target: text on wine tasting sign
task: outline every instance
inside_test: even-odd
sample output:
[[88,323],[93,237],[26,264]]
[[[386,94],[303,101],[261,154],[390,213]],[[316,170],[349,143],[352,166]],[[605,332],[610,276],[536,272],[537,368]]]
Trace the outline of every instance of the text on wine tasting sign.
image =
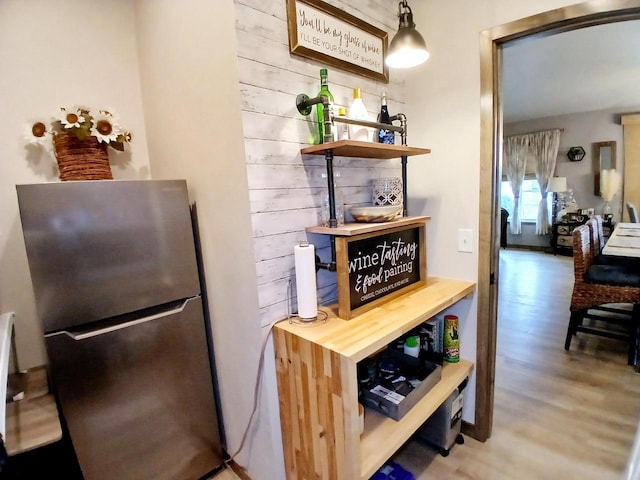
[[287,0],[290,52],[297,54],[357,73],[388,82],[388,71],[384,63],[388,38],[387,33],[331,5],[318,0]]
[[[356,310],[365,311],[364,306],[374,302],[378,303],[389,295],[424,282],[426,273],[423,244],[424,240],[423,227],[412,227],[355,240],[346,240],[346,253],[343,257],[347,266],[339,266],[339,297],[348,295],[348,300],[339,298],[340,317],[349,319]],[[344,280],[348,279],[348,287],[341,289],[340,282],[340,269]]]

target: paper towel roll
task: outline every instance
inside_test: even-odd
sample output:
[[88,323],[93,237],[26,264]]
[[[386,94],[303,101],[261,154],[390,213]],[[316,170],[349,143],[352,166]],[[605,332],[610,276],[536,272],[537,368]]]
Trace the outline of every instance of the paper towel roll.
[[304,242],[294,246],[294,250],[298,314],[299,317],[304,320],[312,320],[316,318],[318,313],[317,304],[316,274],[315,265],[315,249],[313,244]]

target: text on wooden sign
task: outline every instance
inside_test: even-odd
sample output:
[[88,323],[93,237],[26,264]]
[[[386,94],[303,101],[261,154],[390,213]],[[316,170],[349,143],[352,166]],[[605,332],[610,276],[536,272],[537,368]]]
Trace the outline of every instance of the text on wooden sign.
[[350,308],[354,309],[420,280],[420,264],[419,231],[418,227],[402,231],[351,242],[348,247],[348,269],[350,292]]

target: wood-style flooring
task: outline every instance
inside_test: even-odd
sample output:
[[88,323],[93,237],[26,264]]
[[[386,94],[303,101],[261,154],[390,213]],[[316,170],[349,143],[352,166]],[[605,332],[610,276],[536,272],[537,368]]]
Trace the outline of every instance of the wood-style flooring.
[[208,480],[240,480],[240,477],[230,468],[226,468],[220,472],[210,479]]
[[580,333],[573,340],[570,351],[564,351],[564,342],[569,315],[569,305],[573,282],[573,258],[523,250],[501,249],[500,261],[499,310],[493,433],[488,442],[482,443],[465,436],[465,444],[453,446],[449,456],[444,457],[418,440],[410,440],[393,459],[413,473],[417,480],[499,480],[504,479],[529,480],[619,480],[623,475],[640,417],[640,376],[627,364],[626,345],[622,342]]

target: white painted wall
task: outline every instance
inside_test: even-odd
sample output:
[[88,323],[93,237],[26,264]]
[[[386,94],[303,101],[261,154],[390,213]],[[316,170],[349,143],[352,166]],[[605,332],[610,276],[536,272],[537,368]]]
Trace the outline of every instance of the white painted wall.
[[[429,61],[407,73],[406,84],[408,99],[406,112],[410,122],[410,136],[412,144],[427,146],[433,150],[425,162],[411,162],[411,173],[408,188],[413,207],[408,213],[432,215],[427,229],[429,274],[476,280],[478,272],[477,245],[473,254],[457,252],[458,228],[472,228],[477,239],[479,203],[480,107],[480,32],[527,16],[576,3],[575,1],[547,0],[532,2],[525,0],[481,0],[473,2],[454,0],[448,2],[411,2],[417,28],[426,39],[431,55]],[[461,357],[476,360],[476,298],[455,305],[460,318]],[[475,374],[465,392],[464,420],[472,421],[475,401]]]
[[[196,202],[201,239],[223,420],[228,452],[233,455],[239,447],[253,407],[255,381],[263,338],[260,327],[255,267],[249,210],[249,200],[242,134],[233,5],[231,0],[218,1],[192,0],[177,2],[170,0],[135,0],[143,97],[149,137],[150,162],[153,178],[187,178],[191,202]],[[278,412],[268,400],[276,395],[274,375],[263,390],[270,396],[260,402],[258,416],[243,450],[235,460],[247,469],[252,478],[284,478]]]
[[0,4],[0,180],[0,312],[16,311],[16,339],[19,368],[28,368],[46,363],[42,330],[37,318],[20,223],[15,185],[20,184],[59,181],[55,160],[37,150],[26,150],[23,135],[24,128],[31,119],[48,119],[63,107],[78,104],[96,107],[111,106],[120,116],[122,124],[133,132],[134,140],[125,154],[110,153],[114,178],[149,178],[144,117],[140,94],[132,3],[128,0],[111,1],[108,8],[94,0],[85,1],[69,0],[55,2],[55,7],[48,0],[3,0]]

